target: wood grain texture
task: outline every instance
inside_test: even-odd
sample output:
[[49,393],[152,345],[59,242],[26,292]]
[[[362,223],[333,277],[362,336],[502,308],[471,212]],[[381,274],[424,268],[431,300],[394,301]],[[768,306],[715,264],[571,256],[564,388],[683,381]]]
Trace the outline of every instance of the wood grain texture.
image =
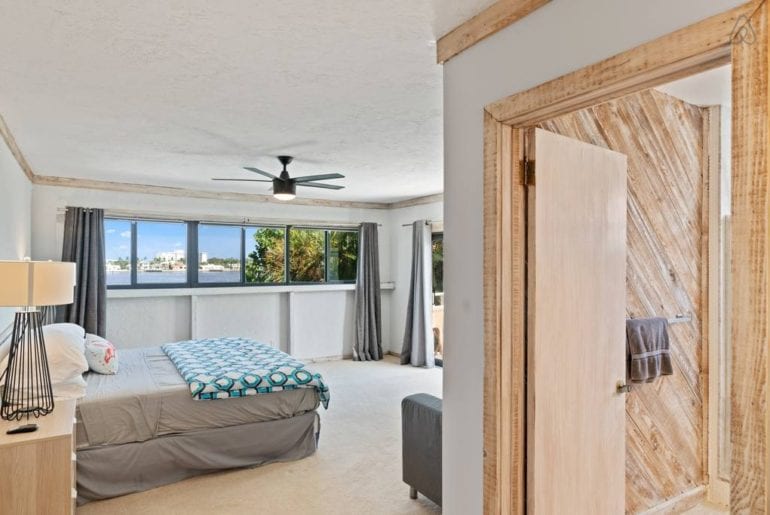
[[[733,221],[730,225],[738,229],[729,239],[737,237],[731,256],[732,269],[739,272],[729,289],[733,295],[731,315],[724,325],[730,325],[733,380],[730,396],[739,413],[731,413],[732,433],[731,503],[734,511],[741,513],[760,513],[770,511],[766,492],[770,489],[769,416],[766,411],[768,328],[767,271],[769,264],[767,153],[770,143],[768,139],[768,20],[766,0],[753,0],[736,8],[521,93],[515,94],[485,107],[495,121],[518,128],[524,128],[568,113],[716,66],[733,58],[733,184],[739,185],[733,192]],[[660,440],[659,434],[640,428],[640,437],[647,436],[656,446]],[[671,469],[680,466],[672,459]],[[639,478],[648,482],[656,478]],[[494,479],[486,476],[485,484]]]
[[623,154],[536,128],[527,158],[536,162],[536,185],[529,188],[528,251],[527,468],[527,509],[528,513],[589,515],[622,513],[624,509],[625,430],[624,395],[616,393],[617,383],[625,381],[625,315],[627,158]]
[[500,390],[500,352],[501,344],[499,334],[499,270],[500,266],[499,245],[502,235],[499,229],[500,222],[499,215],[501,198],[499,193],[501,176],[498,172],[499,142],[501,138],[502,125],[496,122],[489,114],[485,112],[484,123],[484,138],[485,154],[484,167],[484,233],[483,237],[484,255],[484,357],[485,361],[483,419],[484,417],[483,454],[483,467],[486,480],[484,486],[484,514],[499,513],[500,498],[499,493],[499,463],[502,458],[499,451]]
[[754,40],[736,40],[733,51],[732,236],[732,381],[731,402],[732,406],[731,513],[768,513],[768,416],[767,412],[768,358],[768,259],[770,255],[768,232],[768,138],[770,134],[768,130],[768,76],[769,40],[767,2],[750,19]]
[[1,114],[0,117],[0,136],[3,140],[21,169],[30,181],[33,181],[35,176],[29,164],[17,143],[14,137]]
[[763,0],[756,0],[654,40],[648,43],[522,92],[490,104],[485,108],[496,120],[518,127],[533,125],[563,114],[661,84],[729,62],[732,35],[737,23],[752,13]]
[[[704,486],[699,486],[695,488],[669,500],[649,510],[644,511],[639,515],[656,515],[686,513],[694,507],[699,505],[705,500],[707,488]],[[699,514],[696,510],[693,514]],[[710,511],[706,513],[712,513]]]
[[719,441],[726,436],[719,434],[728,428],[729,416],[724,409],[726,399],[723,393],[729,385],[729,375],[726,371],[723,358],[726,341],[722,336],[723,328],[722,306],[724,299],[722,280],[725,265],[729,266],[729,260],[723,259],[721,188],[722,173],[721,136],[721,106],[710,106],[704,109],[704,159],[706,167],[704,174],[704,203],[702,227],[706,236],[703,243],[706,247],[703,253],[709,263],[704,263],[703,292],[707,296],[708,309],[704,311],[702,333],[708,337],[708,345],[704,339],[704,349],[708,348],[708,353],[702,368],[702,380],[708,394],[704,399],[705,414],[704,425],[708,432],[708,441],[704,449],[708,486],[708,501],[723,506],[729,505],[729,482],[719,477],[720,461]]
[[0,470],[6,471],[0,477],[0,513],[5,514],[46,515],[68,515],[74,513],[74,504],[72,494],[75,481],[73,462],[74,456],[74,445],[73,428],[75,413],[75,400],[57,401],[55,410],[49,415],[35,421],[40,426],[37,432],[16,435],[6,435],[6,430],[18,426],[20,422],[0,421]]
[[634,387],[626,400],[627,427],[626,508],[629,514],[650,509],[704,483],[704,454],[705,440],[703,392],[706,386],[701,377],[703,352],[701,316],[705,308],[702,278],[704,252],[702,231],[704,151],[703,110],[651,89],[539,124],[547,130],[620,152],[628,156],[628,218],[627,315],[637,317],[692,313],[692,322],[670,327],[674,374],[650,384]]
[[[39,185],[65,187],[119,192],[148,194],[177,197],[240,201],[259,203],[266,203],[287,204],[269,195],[201,190],[179,187],[173,187],[97,180],[35,175],[33,183]],[[318,199],[296,198],[289,204],[325,207],[387,209],[391,204],[367,202],[337,201]]]
[[484,166],[485,204],[484,215],[484,349],[485,357],[484,394],[484,514],[523,513],[525,496],[524,467],[524,428],[525,418],[524,359],[525,355],[524,324],[525,189],[521,181],[522,140],[521,131],[503,126],[486,114],[484,124],[485,161]]
[[549,2],[551,0],[499,0],[489,7],[469,20],[463,23],[439,39],[437,43],[437,62],[441,64],[482,40],[492,35],[519,20]]
[[438,194],[435,194],[418,197],[396,202],[388,204],[388,209],[396,209],[421,205],[439,202],[443,202],[444,198],[443,192]]

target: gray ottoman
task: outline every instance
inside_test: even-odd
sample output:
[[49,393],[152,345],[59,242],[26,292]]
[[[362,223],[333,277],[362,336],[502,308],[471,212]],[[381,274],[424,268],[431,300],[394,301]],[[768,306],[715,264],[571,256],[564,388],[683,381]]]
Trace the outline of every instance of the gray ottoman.
[[442,400],[433,396],[421,393],[408,396],[402,400],[402,435],[403,481],[410,486],[410,496],[416,500],[418,491],[439,505],[442,501]]

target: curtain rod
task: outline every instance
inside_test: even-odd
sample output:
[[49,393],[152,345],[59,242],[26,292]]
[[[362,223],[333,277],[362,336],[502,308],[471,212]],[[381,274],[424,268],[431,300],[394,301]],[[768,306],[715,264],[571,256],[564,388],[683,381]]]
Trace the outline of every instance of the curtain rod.
[[[427,225],[431,225],[435,223],[439,223],[436,221],[426,220],[425,223]],[[402,227],[410,227],[414,224],[412,223],[408,223],[406,224],[402,224]]]
[[[358,227],[360,222],[331,221],[327,220],[310,220],[257,218],[214,215],[204,216],[188,213],[158,212],[140,212],[127,210],[105,209],[105,217],[114,218],[120,218],[139,221],[143,220],[150,221],[171,221],[175,220],[184,221],[192,220],[207,223],[264,225],[271,226],[281,225],[306,226],[341,227]],[[61,214],[66,213],[66,208],[60,208],[56,211]],[[377,226],[383,226],[379,222]]]

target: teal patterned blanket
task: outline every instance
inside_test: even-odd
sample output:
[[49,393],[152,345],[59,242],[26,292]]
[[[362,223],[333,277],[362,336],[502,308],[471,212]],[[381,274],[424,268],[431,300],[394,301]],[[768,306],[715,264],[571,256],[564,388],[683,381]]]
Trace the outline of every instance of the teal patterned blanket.
[[167,344],[162,347],[190,388],[193,397],[202,400],[238,397],[302,388],[313,388],[317,390],[321,402],[327,410],[330,397],[328,388],[321,375],[307,370],[304,364],[285,353],[268,345],[244,338],[217,338],[215,339],[193,340]]

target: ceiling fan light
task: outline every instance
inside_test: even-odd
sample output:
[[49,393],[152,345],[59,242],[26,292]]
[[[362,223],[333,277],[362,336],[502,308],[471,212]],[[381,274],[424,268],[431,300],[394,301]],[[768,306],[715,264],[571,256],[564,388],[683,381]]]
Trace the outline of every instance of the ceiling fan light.
[[293,200],[296,196],[296,183],[292,180],[273,179],[273,195],[277,200],[286,201]]

